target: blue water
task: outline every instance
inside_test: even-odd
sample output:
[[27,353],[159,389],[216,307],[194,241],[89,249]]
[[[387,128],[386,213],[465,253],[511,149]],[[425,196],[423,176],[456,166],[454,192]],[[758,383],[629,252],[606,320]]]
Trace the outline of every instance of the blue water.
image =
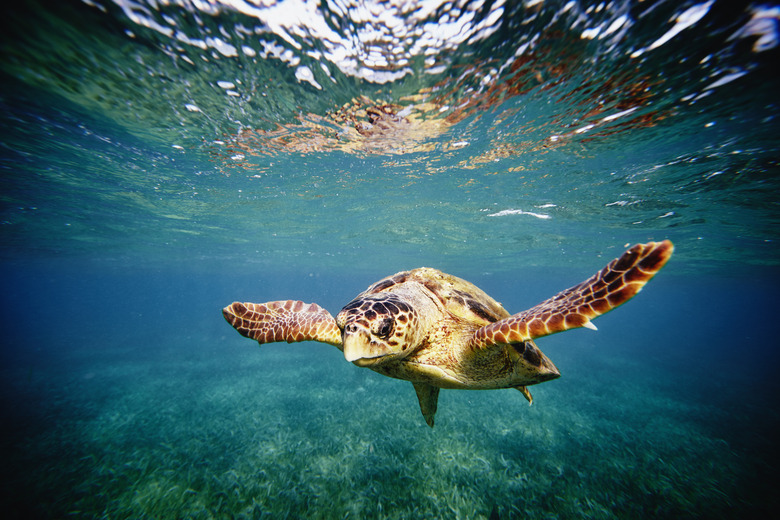
[[[778,139],[778,7],[765,3],[701,2],[466,2],[462,4],[364,3],[368,11],[338,1],[317,7],[287,0],[264,7],[228,2],[170,4],[114,2],[19,3],[0,22],[0,355],[1,511],[9,518],[771,518],[780,508],[773,486],[780,419],[775,295],[780,288]],[[258,345],[233,331],[219,311],[232,301],[305,300],[334,313],[373,282],[400,270],[429,265],[469,280],[517,313],[588,277],[633,243],[664,239],[675,242],[674,257],[632,302],[594,321],[599,331],[577,329],[536,341],[563,377],[534,387],[532,407],[515,391],[441,391],[435,429],[424,424],[412,386],[351,365],[335,347],[315,343]]]

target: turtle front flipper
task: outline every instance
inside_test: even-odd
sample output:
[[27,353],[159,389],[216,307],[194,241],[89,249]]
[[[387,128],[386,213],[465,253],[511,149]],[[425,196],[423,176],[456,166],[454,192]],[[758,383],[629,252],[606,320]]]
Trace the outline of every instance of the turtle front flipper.
[[289,300],[268,302],[260,304],[235,302],[223,309],[224,318],[243,336],[256,340],[260,344],[285,341],[289,343],[305,341],[315,341],[330,344],[342,349],[341,333],[334,318],[328,311],[313,303],[309,304],[300,301]]
[[642,288],[666,263],[671,256],[674,248],[670,240],[635,245],[600,271],[585,281],[552,297],[530,309],[478,329],[471,340],[471,346],[477,350],[499,344],[518,344],[536,338],[579,327],[595,328],[591,320],[621,305],[637,294]]

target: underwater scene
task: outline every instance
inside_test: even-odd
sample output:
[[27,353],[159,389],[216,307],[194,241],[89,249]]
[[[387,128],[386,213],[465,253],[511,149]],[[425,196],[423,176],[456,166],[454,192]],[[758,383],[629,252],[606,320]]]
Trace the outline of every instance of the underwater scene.
[[[780,4],[762,1],[566,0],[21,0],[5,7],[0,23],[0,510],[2,518],[258,519],[262,518],[495,519],[775,518],[780,511],[775,482],[780,456],[780,359],[777,331],[780,266]],[[405,303],[373,307],[407,313],[402,324],[417,339],[394,344],[393,362],[411,372],[392,371],[382,354],[356,354],[349,335],[364,324],[376,338],[391,335],[380,322],[341,322],[341,309],[379,280],[422,266],[458,277],[444,299],[434,271],[423,271]],[[613,282],[592,276],[635,245],[667,241],[675,245],[666,265],[644,260]],[[425,382],[444,372],[478,390],[410,384],[412,363],[434,338],[452,350],[430,357]],[[560,376],[489,383],[500,353],[520,363],[553,363]],[[575,285],[593,294],[578,308],[563,297],[535,306]],[[227,305],[287,301],[313,302],[231,307],[244,314],[231,326]],[[444,367],[460,348],[473,364]],[[266,327],[261,347],[246,328]],[[270,325],[257,318],[272,307],[278,311]],[[373,289],[396,290],[386,280]]]

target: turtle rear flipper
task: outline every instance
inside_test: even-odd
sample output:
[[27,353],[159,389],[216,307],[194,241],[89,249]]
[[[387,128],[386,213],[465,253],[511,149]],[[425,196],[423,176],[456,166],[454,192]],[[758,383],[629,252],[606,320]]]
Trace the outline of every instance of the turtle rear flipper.
[[416,382],[412,382],[417,395],[422,414],[427,424],[432,428],[434,425],[434,419],[437,409],[438,399],[440,388],[431,385],[426,383]]
[[242,335],[255,340],[260,344],[284,341],[288,342],[315,341],[330,344],[342,349],[342,337],[336,321],[330,313],[316,304],[307,304],[300,301],[288,300],[268,302],[260,304],[235,302],[223,309],[224,318]]
[[477,350],[497,345],[515,344],[578,327],[595,328],[591,320],[621,305],[637,294],[642,288],[666,263],[672,254],[674,248],[670,240],[635,245],[587,280],[548,299],[532,308],[478,329],[471,340],[471,347]]

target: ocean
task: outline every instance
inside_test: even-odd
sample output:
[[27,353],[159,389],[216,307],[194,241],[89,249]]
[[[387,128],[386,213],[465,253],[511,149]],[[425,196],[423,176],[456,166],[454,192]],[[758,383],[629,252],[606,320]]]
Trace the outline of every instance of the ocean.
[[[772,518],[780,512],[775,484],[780,428],[780,359],[775,324],[780,277],[780,117],[778,63],[780,7],[768,2],[398,0],[306,2],[302,0],[102,0],[28,1],[6,8],[0,24],[0,484],[2,518],[245,518],[449,518],[478,519]],[[633,244],[667,239],[676,245],[672,259],[633,300],[594,321],[599,330],[575,329],[535,340],[563,376],[531,387],[533,406],[516,390],[441,390],[435,428],[425,425],[412,384],[350,364],[336,347],[318,342],[258,344],[239,335],[221,315],[232,301],[303,300],[336,313],[366,287],[397,272],[427,265],[478,285],[514,314],[588,278]]]

